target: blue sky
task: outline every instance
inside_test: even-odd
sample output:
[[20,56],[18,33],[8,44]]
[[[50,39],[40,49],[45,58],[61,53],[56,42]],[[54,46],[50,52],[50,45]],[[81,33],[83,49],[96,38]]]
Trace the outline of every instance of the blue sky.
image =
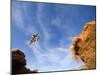
[[[51,71],[68,70],[69,70],[80,67],[80,66],[84,65],[81,61],[78,63],[76,63],[73,59],[71,54],[70,49],[72,43],[73,37],[77,36],[81,31],[83,28],[85,23],[96,19],[96,7],[94,6],[84,6],[80,5],[64,4],[58,4],[44,3],[26,2],[13,1],[12,4],[12,48],[20,48],[25,54],[26,55],[27,63],[26,67],[30,68],[31,69],[38,69],[39,72]],[[31,35],[35,33],[38,33],[40,37],[39,41],[34,43],[30,46],[27,45],[27,40],[28,42],[31,38]]]

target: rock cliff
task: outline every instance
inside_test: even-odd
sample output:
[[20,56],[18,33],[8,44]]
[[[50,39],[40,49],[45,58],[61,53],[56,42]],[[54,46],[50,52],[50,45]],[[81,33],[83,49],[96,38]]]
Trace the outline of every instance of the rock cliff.
[[19,74],[32,73],[37,73],[37,71],[33,70],[35,71],[31,71],[31,70],[26,68],[26,62],[25,55],[21,50],[17,48],[13,48],[12,51],[12,74],[14,75],[15,74]]
[[96,21],[92,21],[87,23],[86,23],[81,33],[75,37],[75,38],[71,47],[71,49],[73,53],[73,54],[75,57],[79,56],[83,62],[84,62],[86,67],[88,68],[86,69],[95,69],[96,67]]

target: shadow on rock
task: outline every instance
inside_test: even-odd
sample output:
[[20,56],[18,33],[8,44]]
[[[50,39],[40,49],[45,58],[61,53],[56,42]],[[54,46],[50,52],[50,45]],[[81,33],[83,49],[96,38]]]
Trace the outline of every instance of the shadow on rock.
[[25,55],[20,49],[12,49],[12,74],[22,74],[33,73],[37,73],[37,70],[35,70],[31,71],[31,70],[25,67],[26,66],[26,62]]

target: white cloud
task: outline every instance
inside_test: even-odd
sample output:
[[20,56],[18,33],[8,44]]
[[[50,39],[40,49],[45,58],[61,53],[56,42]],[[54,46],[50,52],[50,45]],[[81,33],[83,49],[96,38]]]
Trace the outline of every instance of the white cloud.
[[27,15],[26,16],[27,9],[23,6],[18,5],[15,1],[13,4],[12,11],[12,23],[13,21],[15,26],[16,24],[17,28],[18,28],[23,31],[25,31],[23,32],[27,35],[29,35],[33,33],[37,33],[37,31],[35,27],[33,26],[35,25],[27,25],[25,24],[26,22],[25,18],[26,19],[30,17]]
[[[35,43],[30,46],[28,46],[32,49],[33,53],[37,60],[37,64],[39,65],[38,69],[42,71],[46,71],[48,70],[46,69],[47,67],[49,71],[55,69],[53,70],[58,70],[63,69],[61,70],[65,69],[67,70],[68,69],[75,68],[76,66],[76,68],[82,65],[81,63],[76,64],[74,61],[70,52],[69,49],[63,48],[58,47],[58,48],[49,49],[45,51],[43,51],[41,47],[40,47],[38,42]],[[71,63],[75,65],[74,66],[72,65],[71,64]]]
[[57,27],[61,27],[60,28],[62,27],[61,20],[61,18],[59,17],[57,17],[51,20],[51,24],[52,24]]
[[40,26],[43,31],[45,38],[45,39],[49,39],[50,37],[49,32],[48,34],[47,28],[46,28],[44,23],[43,20],[44,12],[43,7],[44,9],[44,4],[39,3],[37,9],[37,20]]
[[23,17],[22,18],[23,14],[22,9],[21,11],[19,5],[18,7],[16,3],[13,3],[12,12],[12,21],[14,21],[14,22],[18,28],[22,28],[23,29],[24,28],[24,24]]
[[45,48],[49,47],[49,40],[50,40],[52,36],[50,32],[48,30],[49,26],[48,28],[43,19],[44,18],[46,13],[44,9],[45,5],[46,4],[38,3],[37,10],[37,22],[38,22],[43,34],[43,39],[45,40],[41,43],[45,46]]
[[34,26],[32,25],[28,25],[27,28],[24,28],[25,33],[28,35],[35,33],[37,33],[38,32]]

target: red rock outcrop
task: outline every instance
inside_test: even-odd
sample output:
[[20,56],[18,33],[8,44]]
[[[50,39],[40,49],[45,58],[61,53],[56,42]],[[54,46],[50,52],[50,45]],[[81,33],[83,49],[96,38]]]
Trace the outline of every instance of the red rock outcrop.
[[71,49],[73,53],[73,55],[77,57],[78,55],[85,64],[88,69],[95,69],[96,67],[96,21],[92,21],[87,23],[86,23],[84,28],[81,33],[77,36],[75,38],[72,45]]

